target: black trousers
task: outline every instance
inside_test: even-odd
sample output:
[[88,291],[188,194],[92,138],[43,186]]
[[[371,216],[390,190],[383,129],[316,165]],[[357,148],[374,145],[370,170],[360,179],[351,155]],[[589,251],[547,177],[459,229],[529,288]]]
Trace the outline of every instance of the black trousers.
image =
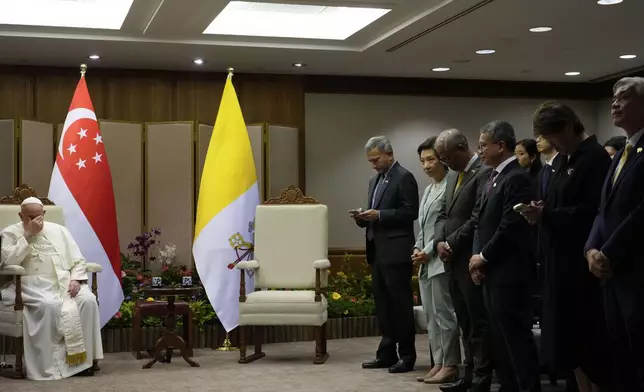
[[644,392],[644,284],[633,282],[628,282],[620,276],[607,281],[603,286],[604,303],[615,377],[614,392]]
[[538,355],[532,330],[533,314],[532,291],[530,284],[497,285],[482,283],[483,295],[490,322],[493,347],[492,351],[497,377],[503,389],[515,391],[538,391],[539,379]]
[[377,358],[383,361],[394,363],[399,359],[414,363],[416,359],[415,342],[415,327],[413,311],[413,293],[411,284],[413,269],[411,261],[397,264],[389,264],[381,263],[376,260],[371,266],[372,282],[372,287],[375,303],[376,314],[382,337],[377,353]]
[[469,274],[467,262],[461,262],[457,260],[452,263],[450,274],[450,292],[458,323],[463,335],[463,342],[465,353],[466,370],[465,377],[466,381],[471,381],[475,374],[477,381],[482,383],[491,382],[492,366],[489,353],[489,324],[481,287],[474,284]]

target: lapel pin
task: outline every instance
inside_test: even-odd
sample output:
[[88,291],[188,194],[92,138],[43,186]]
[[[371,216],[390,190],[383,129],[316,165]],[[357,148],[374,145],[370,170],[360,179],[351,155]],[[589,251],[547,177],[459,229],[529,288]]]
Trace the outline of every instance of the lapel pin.
[[493,187],[496,187],[497,185],[496,181],[494,184],[493,182]]
[[572,175],[574,171],[574,169],[572,168],[568,168],[567,171],[568,176]]
[[641,148],[640,146],[637,150],[637,153],[641,153],[643,150],[642,146]]

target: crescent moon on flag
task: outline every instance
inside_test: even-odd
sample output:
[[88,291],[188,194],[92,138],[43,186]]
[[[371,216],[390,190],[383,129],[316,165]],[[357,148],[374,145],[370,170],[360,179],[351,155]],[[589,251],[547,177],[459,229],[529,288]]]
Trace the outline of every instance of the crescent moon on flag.
[[64,159],[63,149],[63,145],[64,137],[67,131],[72,124],[79,120],[84,119],[89,119],[97,121],[96,115],[92,110],[84,108],[77,108],[68,112],[61,134],[59,144],[58,151],[62,159]]

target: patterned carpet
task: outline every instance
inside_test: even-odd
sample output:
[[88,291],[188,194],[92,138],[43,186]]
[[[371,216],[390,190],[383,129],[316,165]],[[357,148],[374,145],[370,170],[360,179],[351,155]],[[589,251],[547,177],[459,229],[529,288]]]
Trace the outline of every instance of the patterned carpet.
[[[293,391],[322,392],[340,391],[345,392],[357,391],[380,392],[403,391],[407,392],[422,391],[428,392],[439,391],[438,387],[417,382],[416,377],[426,372],[428,364],[427,335],[417,335],[417,344],[419,357],[415,372],[398,375],[389,375],[386,370],[362,370],[360,363],[373,357],[379,338],[364,338],[328,341],[330,357],[325,365],[313,365],[314,342],[303,342],[265,345],[263,350],[267,356],[251,364],[242,365],[237,363],[238,352],[220,352],[208,349],[195,350],[195,360],[200,364],[201,368],[191,368],[180,358],[173,358],[172,364],[158,363],[151,369],[140,369],[146,360],[137,361],[128,353],[107,354],[100,365],[102,370],[93,377],[77,377],[62,381],[46,382],[47,392],[101,392],[126,391],[130,392],[221,391],[265,392],[270,391],[289,392]],[[32,392],[42,384],[26,380],[1,379],[2,390],[14,392]],[[544,385],[543,392],[556,390]]]

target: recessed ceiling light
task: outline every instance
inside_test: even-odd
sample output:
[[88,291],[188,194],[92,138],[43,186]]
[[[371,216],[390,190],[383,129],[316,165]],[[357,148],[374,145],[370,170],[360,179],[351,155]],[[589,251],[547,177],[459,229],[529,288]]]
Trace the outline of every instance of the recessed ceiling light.
[[438,68],[433,68],[432,71],[437,72],[445,72],[450,70],[450,68],[446,67],[436,67]]
[[295,67],[304,67],[307,65],[303,63],[299,63],[299,62],[297,63],[291,64]]
[[574,71],[572,72],[566,72],[565,75],[568,76],[576,76],[580,75],[580,72]]
[[622,59],[632,59],[637,57],[636,55],[632,54],[626,54],[618,56]]
[[391,11],[390,9],[326,6],[316,5],[281,4],[273,3],[238,1],[230,1],[204,31],[203,34],[214,34],[240,36],[278,37],[287,38],[314,39],[344,40]]
[[530,32],[540,33],[543,32],[548,32],[552,30],[552,28],[551,27],[547,27],[543,26],[545,27],[536,27],[530,28]]
[[476,53],[480,55],[487,55],[495,53],[495,50],[491,49],[480,49],[482,50],[477,50]]
[[198,58],[192,61],[194,62],[194,63],[198,65],[203,65],[205,61],[202,59]]
[[103,0],[81,1],[55,0],[5,0],[0,2],[0,25],[46,26],[51,27],[84,28],[119,30],[131,8],[133,0]]
[[95,60],[102,58],[98,55],[94,54],[87,57],[90,59]]
[[622,3],[623,0],[598,0],[597,3],[597,4],[602,5],[613,5],[617,4]]

